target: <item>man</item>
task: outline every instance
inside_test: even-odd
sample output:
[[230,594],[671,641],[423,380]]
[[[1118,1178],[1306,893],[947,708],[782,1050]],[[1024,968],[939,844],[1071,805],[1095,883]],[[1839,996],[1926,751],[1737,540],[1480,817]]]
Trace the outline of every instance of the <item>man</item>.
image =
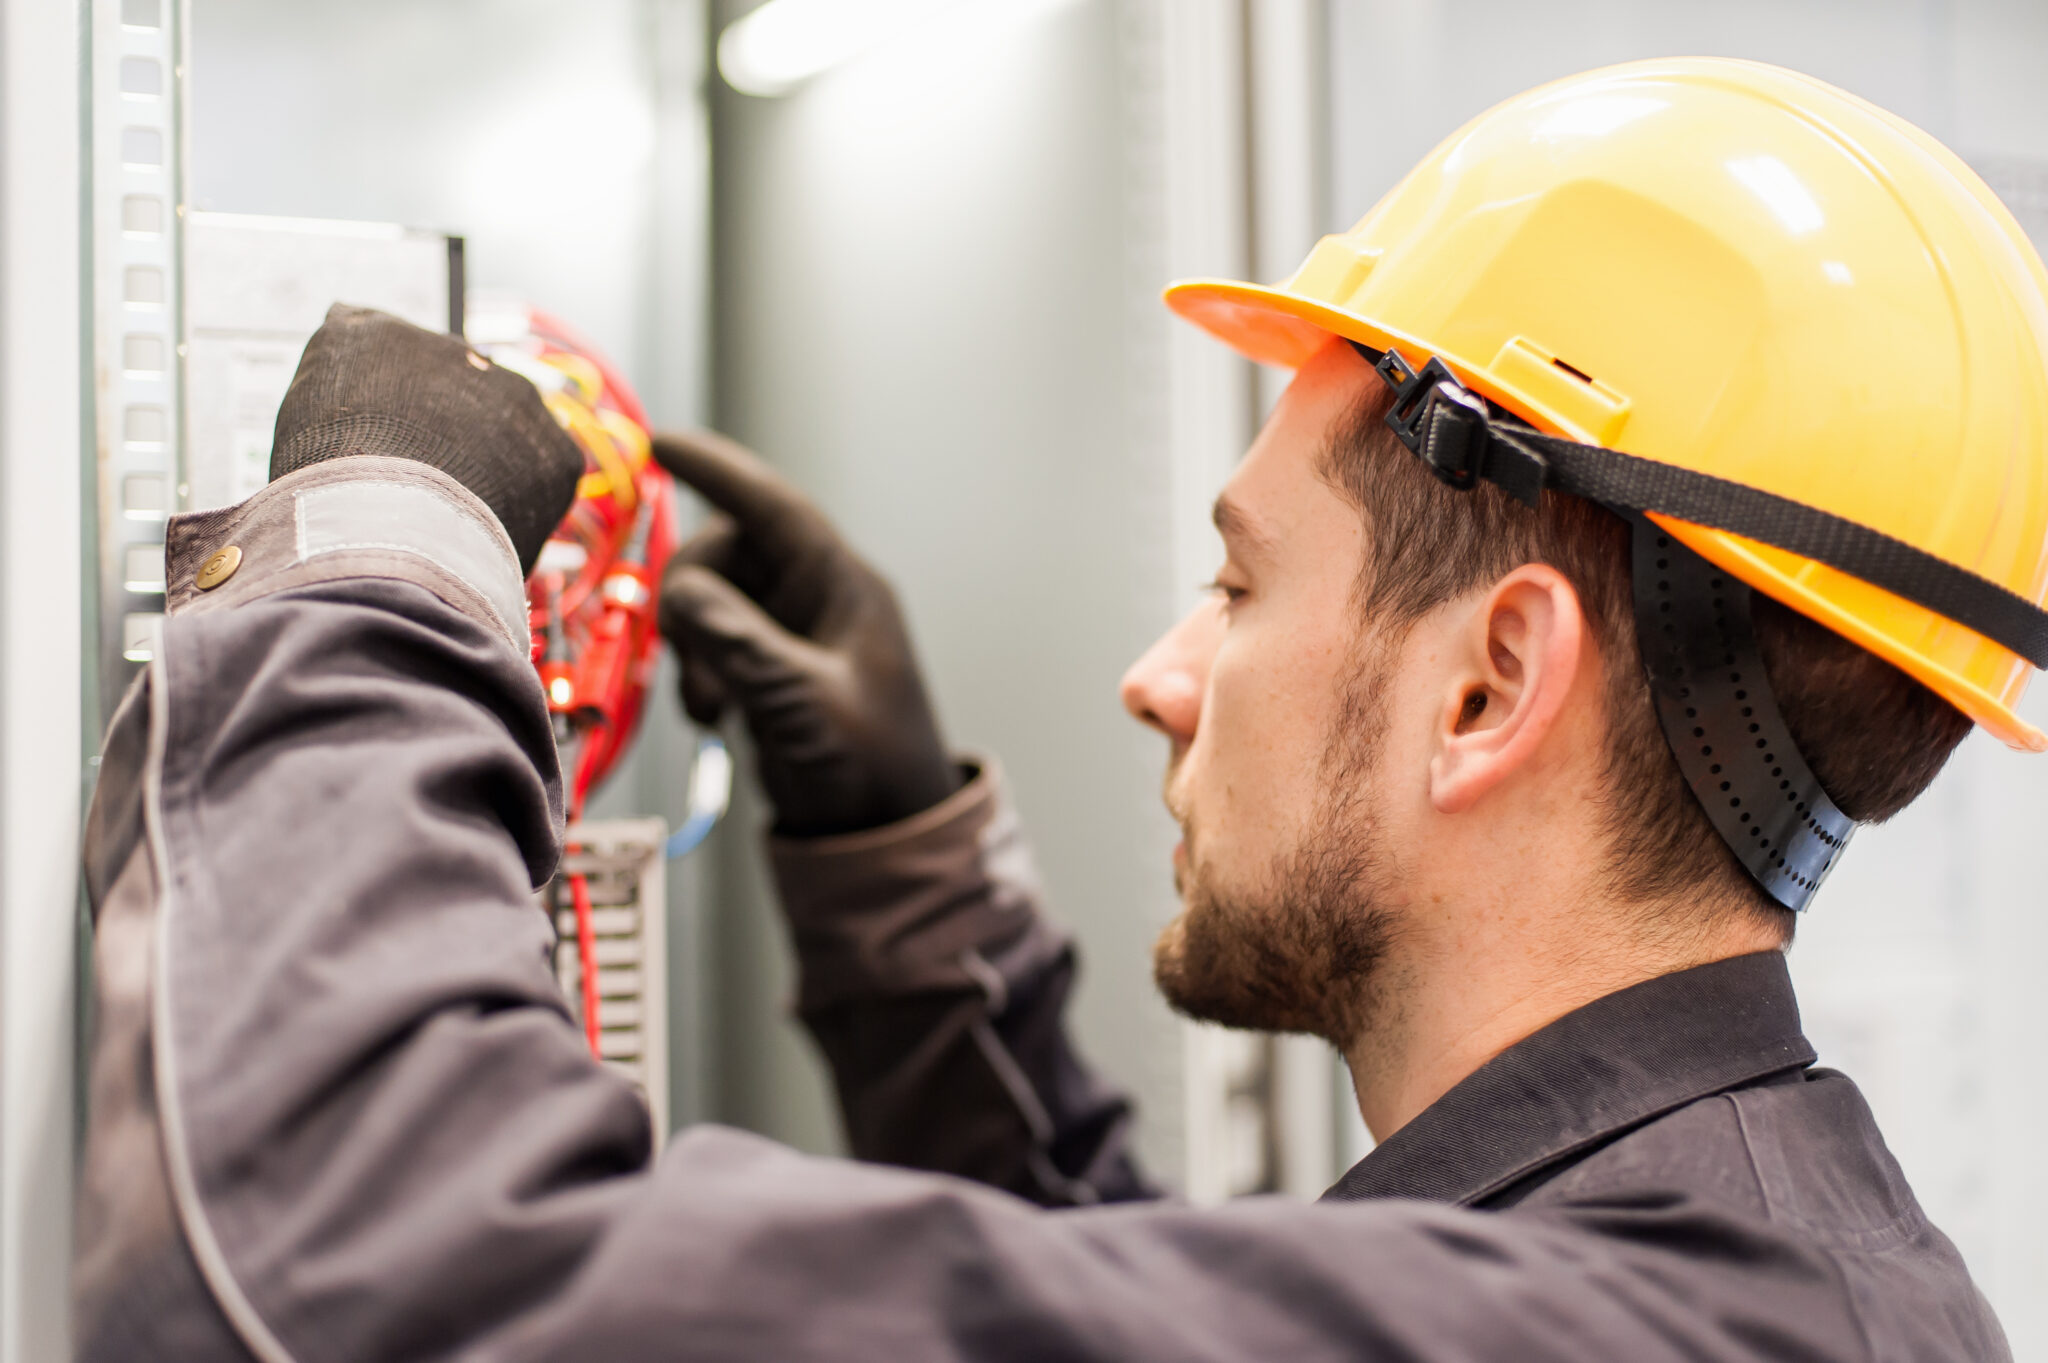
[[718,438],[666,438],[659,457],[729,514],[671,565],[662,604],[693,714],[743,713],[776,816],[775,860],[803,972],[801,1010],[833,1064],[856,1153],[910,1170],[806,1159],[737,1132],[688,1131],[652,1163],[644,1111],[580,1050],[545,963],[550,928],[529,897],[557,851],[560,781],[518,614],[519,578],[567,497],[575,463],[534,397],[448,339],[341,309],[313,341],[280,414],[272,487],[238,508],[173,524],[164,647],[110,733],[89,850],[101,999],[77,1277],[84,1358],[1991,1359],[2006,1349],[1953,1247],[1921,1214],[1849,1080],[1811,1066],[1779,948],[1853,826],[1910,802],[1974,720],[2039,748],[2011,711],[2023,658],[2042,653],[2048,306],[2040,265],[1957,162],[1882,114],[1801,77],[1730,62],[1667,62],[1594,74],[1509,102],[1460,134],[1286,286],[1185,285],[1175,306],[1299,375],[1216,507],[1227,550],[1213,595],[1131,670],[1125,702],[1169,738],[1184,912],[1158,944],[1158,982],[1184,1011],[1238,1025],[1313,1031],[1343,1048],[1379,1146],[1315,1206],[1258,1198],[1210,1212],[1154,1202],[1123,1141],[1127,1107],[1078,1060],[1058,1027],[1073,953],[1042,916],[998,776],[948,760],[889,590],[785,483]]

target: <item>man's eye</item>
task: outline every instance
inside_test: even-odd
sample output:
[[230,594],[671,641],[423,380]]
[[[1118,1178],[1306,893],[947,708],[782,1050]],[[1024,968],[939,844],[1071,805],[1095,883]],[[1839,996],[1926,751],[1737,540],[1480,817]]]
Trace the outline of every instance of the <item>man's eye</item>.
[[1235,605],[1247,594],[1246,589],[1230,585],[1218,579],[1203,584],[1203,591],[1222,596],[1228,605]]

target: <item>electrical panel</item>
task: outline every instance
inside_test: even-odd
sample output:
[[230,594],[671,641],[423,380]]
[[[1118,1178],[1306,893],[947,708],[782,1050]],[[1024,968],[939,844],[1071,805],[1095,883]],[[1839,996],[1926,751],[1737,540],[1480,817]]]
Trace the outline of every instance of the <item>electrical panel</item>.
[[426,328],[461,332],[463,325],[462,238],[390,225],[194,212],[186,215],[184,230],[185,432],[183,510],[200,510],[234,504],[266,484],[274,419],[304,347],[334,301],[371,306]]
[[[102,716],[109,715],[139,666],[151,658],[164,607],[164,524],[173,512],[213,509],[242,500],[265,485],[275,416],[305,344],[335,300],[379,307],[425,327],[460,330],[462,316],[462,238],[392,225],[193,212],[179,204],[168,113],[162,129],[130,129],[119,155],[156,159],[101,167],[102,179],[118,179],[122,197],[101,226],[103,260],[97,274],[98,567],[97,698]],[[121,28],[125,45],[167,44],[156,29]]]
[[[174,118],[165,100],[159,126],[132,128],[100,165],[106,188],[120,190],[115,215],[103,223],[101,269],[96,273],[99,460],[97,522],[100,626],[95,649],[101,715],[109,715],[137,669],[152,657],[163,617],[165,523],[171,514],[232,505],[266,485],[276,414],[307,342],[334,301],[375,307],[426,328],[461,332],[464,320],[463,238],[386,224],[187,211],[179,202]],[[669,1093],[665,864],[669,836],[663,819],[589,821],[572,829],[560,876],[542,894],[560,933],[554,961],[571,1009],[582,1020],[577,922],[566,886],[579,873],[589,893],[599,1000],[598,1049],[605,1063],[629,1078],[645,1098],[658,1135],[668,1131]],[[143,48],[168,72],[174,45],[168,30],[122,25],[123,79],[137,85]]]

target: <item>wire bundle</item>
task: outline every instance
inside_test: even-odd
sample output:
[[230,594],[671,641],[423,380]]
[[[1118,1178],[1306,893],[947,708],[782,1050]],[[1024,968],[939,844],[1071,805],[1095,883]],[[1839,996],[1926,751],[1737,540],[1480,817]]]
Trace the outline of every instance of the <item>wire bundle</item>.
[[[587,463],[573,506],[544,548],[527,583],[533,654],[569,776],[568,817],[572,826],[580,820],[588,793],[613,770],[637,728],[661,644],[655,621],[657,575],[676,542],[671,479],[651,458],[649,423],[637,396],[602,355],[559,321],[536,309],[525,309],[525,333],[483,347],[493,361],[525,375],[537,385],[547,406],[583,449]],[[571,872],[566,877],[575,913],[584,1027],[593,1054],[601,1055],[600,1005],[591,896],[585,875]]]

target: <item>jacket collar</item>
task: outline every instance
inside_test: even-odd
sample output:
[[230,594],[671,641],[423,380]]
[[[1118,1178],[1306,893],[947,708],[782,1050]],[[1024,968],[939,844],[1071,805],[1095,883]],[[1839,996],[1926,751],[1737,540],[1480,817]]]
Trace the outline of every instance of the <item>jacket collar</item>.
[[1803,1033],[1784,955],[1769,952],[1724,960],[1640,983],[1582,1006],[1525,1038],[1477,1069],[1354,1166],[1323,1196],[1326,1202],[1407,1196],[1467,1205],[1481,1202],[1545,1168],[1701,1097],[1809,1065],[1816,1055]]

